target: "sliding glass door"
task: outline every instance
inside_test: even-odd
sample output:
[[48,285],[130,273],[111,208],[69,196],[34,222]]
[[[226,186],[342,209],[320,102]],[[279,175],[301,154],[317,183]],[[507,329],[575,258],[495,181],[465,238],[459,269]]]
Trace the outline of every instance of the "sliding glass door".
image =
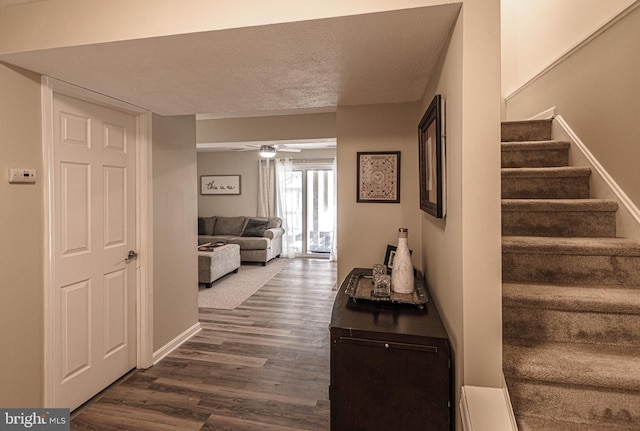
[[302,256],[325,256],[329,257],[334,246],[335,236],[336,201],[335,174],[332,161],[294,161],[286,185],[286,193],[291,204],[285,216],[288,233],[291,239],[290,246],[295,255]]
[[306,214],[302,214],[306,221],[304,225],[305,231],[304,236],[306,240],[303,245],[306,254],[330,254],[333,241],[334,232],[335,206],[335,178],[332,166],[331,169],[311,169],[305,170],[306,176],[306,183],[304,186],[307,195],[303,198],[306,203]]

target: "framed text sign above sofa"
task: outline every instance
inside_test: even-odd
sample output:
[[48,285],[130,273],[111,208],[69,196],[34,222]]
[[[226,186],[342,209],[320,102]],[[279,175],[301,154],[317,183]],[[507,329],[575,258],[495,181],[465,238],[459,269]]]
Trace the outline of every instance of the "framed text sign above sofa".
[[200,177],[201,195],[241,195],[241,175],[204,175]]

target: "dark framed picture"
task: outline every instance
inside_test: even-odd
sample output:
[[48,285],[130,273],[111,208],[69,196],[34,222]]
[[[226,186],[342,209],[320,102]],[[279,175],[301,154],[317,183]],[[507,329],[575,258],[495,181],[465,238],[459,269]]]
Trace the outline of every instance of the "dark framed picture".
[[200,190],[202,195],[241,195],[241,175],[204,175],[200,177]]
[[397,248],[396,246],[391,245],[387,245],[386,253],[385,256],[384,263],[387,267],[387,271],[390,273],[393,267],[393,263],[395,256]]
[[393,152],[357,152],[357,202],[390,203],[400,203],[400,151]]
[[420,209],[437,218],[444,218],[446,211],[446,193],[445,150],[443,140],[442,118],[443,114],[442,99],[440,95],[436,95],[433,99],[419,124],[419,161],[420,193]]
[[[390,273],[392,272],[394,259],[396,254],[397,246],[391,245],[387,245],[386,253],[385,256],[384,263],[387,267],[387,272]],[[412,250],[410,250],[410,254],[412,255]]]

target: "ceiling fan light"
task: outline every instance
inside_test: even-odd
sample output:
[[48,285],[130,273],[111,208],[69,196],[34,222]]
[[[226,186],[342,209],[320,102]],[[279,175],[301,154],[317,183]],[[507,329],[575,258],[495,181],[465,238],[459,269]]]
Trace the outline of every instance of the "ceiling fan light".
[[262,145],[259,152],[260,156],[264,158],[271,158],[275,157],[276,153],[276,149],[272,146],[264,145]]

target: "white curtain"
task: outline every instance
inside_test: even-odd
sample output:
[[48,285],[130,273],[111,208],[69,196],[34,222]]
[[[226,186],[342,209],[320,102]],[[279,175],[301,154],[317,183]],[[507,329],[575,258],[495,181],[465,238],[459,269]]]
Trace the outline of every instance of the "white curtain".
[[292,193],[287,193],[287,185],[292,183],[292,179],[293,167],[291,159],[279,159],[276,163],[276,178],[277,190],[276,194],[277,198],[277,215],[281,218],[285,232],[283,236],[282,256],[291,258],[295,257],[295,252],[294,245],[295,237],[294,226],[290,226],[291,220],[295,219],[290,216],[295,210]]
[[257,216],[260,217],[273,217],[277,215],[275,172],[275,161],[271,159],[259,159],[258,195]]
[[331,244],[330,261],[334,262],[337,261],[337,166],[336,159],[333,160],[334,183],[333,198],[334,196],[333,209],[334,207],[333,216],[333,231],[331,237]]

